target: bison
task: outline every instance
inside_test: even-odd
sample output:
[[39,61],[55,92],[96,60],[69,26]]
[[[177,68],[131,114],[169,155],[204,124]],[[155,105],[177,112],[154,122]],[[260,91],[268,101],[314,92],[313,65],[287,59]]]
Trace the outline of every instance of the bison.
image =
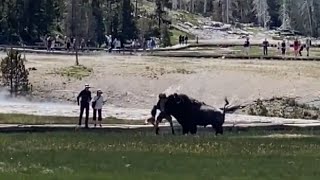
[[197,126],[199,125],[203,126],[212,125],[213,129],[215,129],[216,135],[223,134],[223,129],[222,125],[224,124],[225,119],[226,107],[229,103],[226,97],[225,100],[225,104],[223,110],[207,105],[192,98],[184,94],[178,94],[174,93],[176,94],[169,95],[165,103],[164,110],[165,114],[171,115],[176,118],[176,119],[182,127],[183,134],[189,134],[187,133],[196,134],[197,132]]

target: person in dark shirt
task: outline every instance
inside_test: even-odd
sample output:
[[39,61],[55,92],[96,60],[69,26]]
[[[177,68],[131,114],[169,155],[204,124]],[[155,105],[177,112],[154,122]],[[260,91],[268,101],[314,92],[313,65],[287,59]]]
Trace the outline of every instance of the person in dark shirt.
[[296,57],[299,53],[300,45],[300,44],[297,38],[296,38],[294,42],[293,49],[294,47],[294,53]]
[[[78,107],[80,104],[80,109],[79,124],[77,125],[81,126],[82,122],[82,118],[84,110],[86,110],[85,129],[86,128],[88,128],[89,112],[89,107],[91,100],[92,99],[90,90],[89,89],[90,87],[87,83],[85,86],[85,89],[80,92],[77,98]],[[79,101],[80,99],[81,97],[81,101]]]
[[286,53],[286,43],[284,39],[282,43],[281,42],[281,47],[282,55],[285,55]]
[[299,49],[299,55],[302,56],[302,52],[304,49],[304,44],[301,43],[301,41],[299,41],[300,46]]
[[186,34],[185,39],[185,44],[188,44],[188,36]]
[[267,56],[268,54],[268,49],[269,43],[267,39],[266,38],[263,42],[263,54]]
[[246,55],[249,55],[250,44],[249,37],[247,37],[245,42],[244,45]]

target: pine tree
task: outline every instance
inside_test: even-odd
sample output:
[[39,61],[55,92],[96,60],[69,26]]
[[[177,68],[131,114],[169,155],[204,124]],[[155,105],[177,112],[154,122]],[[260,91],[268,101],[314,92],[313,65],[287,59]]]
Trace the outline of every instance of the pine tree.
[[121,6],[121,12],[118,14],[121,14],[120,18],[119,33],[122,35],[120,36],[122,40],[123,41],[132,39],[137,38],[137,32],[136,25],[135,23],[133,14],[134,10],[133,5],[132,5],[130,0],[120,0],[122,1]]
[[11,49],[8,53],[6,58],[2,59],[1,63],[2,81],[5,86],[9,86],[10,88],[10,93],[13,95],[21,95],[26,93],[30,91],[30,84],[28,78],[29,73],[27,69],[25,68],[24,61],[21,57],[21,54],[17,51]]
[[162,29],[161,34],[161,43],[163,47],[167,47],[172,45],[171,42],[170,38],[171,36],[168,25],[164,24],[166,25],[163,25],[161,31]]

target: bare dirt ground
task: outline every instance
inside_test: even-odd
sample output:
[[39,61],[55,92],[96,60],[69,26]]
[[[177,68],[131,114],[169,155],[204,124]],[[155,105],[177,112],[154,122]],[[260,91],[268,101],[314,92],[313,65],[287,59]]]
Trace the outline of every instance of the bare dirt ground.
[[[193,59],[169,58],[103,54],[92,56],[79,56],[80,64],[92,70],[89,76],[80,79],[67,75],[61,76],[61,69],[73,66],[76,60],[73,56],[27,54],[26,68],[33,67],[37,70],[30,71],[30,80],[33,85],[33,97],[43,102],[35,102],[7,99],[3,98],[2,92],[0,92],[0,113],[12,113],[51,116],[77,116],[79,110],[76,104],[76,96],[84,87],[84,83],[90,83],[93,92],[98,88],[102,89],[108,102],[104,110],[104,116],[115,117],[121,119],[139,120],[148,118],[150,114],[150,109],[157,101],[157,97],[160,92],[173,93],[185,93],[210,105],[222,107],[226,95],[233,105],[251,103],[258,99],[269,99],[275,96],[280,97],[300,97],[299,100],[304,103],[314,101],[314,105],[320,107],[318,101],[320,82],[320,62],[286,61],[241,60]],[[255,126],[281,124],[293,125],[298,124],[302,126],[319,125],[319,120],[301,120],[301,117],[289,116],[284,118],[241,115],[237,113],[226,115],[226,123],[233,125]],[[6,55],[0,53],[0,59]],[[285,108],[280,101],[281,109]],[[248,106],[249,110],[253,106]]]
[[212,105],[219,106],[223,106],[223,99],[226,95],[233,104],[237,104],[251,102],[259,98],[270,98],[276,96],[280,97],[285,96],[299,97],[306,101],[315,99],[319,96],[320,80],[320,62],[308,62],[294,61],[290,62],[274,61],[252,60],[231,60],[163,58],[139,56],[112,55],[80,56],[80,63],[85,66],[94,70],[88,77],[80,79],[61,75],[57,73],[60,69],[74,65],[75,61],[73,56],[38,55],[27,54],[26,67],[35,67],[37,70],[30,72],[30,79],[34,89],[33,95],[45,100],[56,101],[71,101],[75,102],[76,95],[83,87],[85,83],[89,83],[92,87],[93,92],[98,88],[102,89],[110,104],[121,107],[130,108],[150,108],[157,100],[157,95],[161,92],[173,93],[174,92],[185,93],[193,97]]

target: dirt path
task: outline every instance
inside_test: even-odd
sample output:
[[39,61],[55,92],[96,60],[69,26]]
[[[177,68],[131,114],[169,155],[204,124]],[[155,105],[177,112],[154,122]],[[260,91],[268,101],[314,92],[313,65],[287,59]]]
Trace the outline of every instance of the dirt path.
[[223,99],[226,95],[233,103],[240,103],[249,102],[261,98],[269,98],[275,96],[298,96],[304,98],[312,99],[319,96],[320,80],[320,63],[316,62],[302,62],[294,61],[290,62],[274,61],[248,60],[243,61],[229,60],[196,59],[166,58],[138,56],[119,56],[111,55],[87,57],[87,56],[80,57],[80,63],[94,70],[91,75],[80,80],[68,77],[64,77],[54,73],[61,68],[74,65],[74,58],[69,56],[51,56],[27,55],[28,60],[27,67],[36,67],[37,71],[31,71],[30,79],[35,89],[34,95],[49,99],[58,99],[62,101],[70,100],[74,101],[77,94],[83,87],[84,83],[90,83],[94,90],[100,88],[104,91],[109,103],[116,106],[134,108],[150,108],[157,100],[157,95],[161,92],[165,92],[169,93],[178,92],[185,93],[209,104],[219,106],[223,104]]

